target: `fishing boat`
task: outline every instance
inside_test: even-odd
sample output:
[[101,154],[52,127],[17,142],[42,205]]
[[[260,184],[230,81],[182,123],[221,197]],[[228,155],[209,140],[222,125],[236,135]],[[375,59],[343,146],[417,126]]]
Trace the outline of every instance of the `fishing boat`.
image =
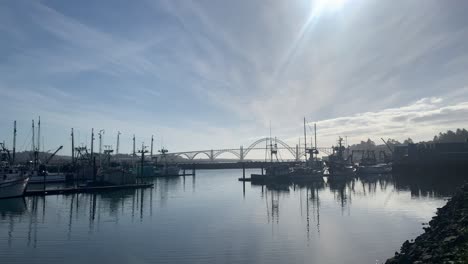
[[3,162],[0,166],[0,198],[8,198],[22,196],[26,188],[29,178],[25,174],[23,169],[19,166],[13,166],[7,162]]
[[306,121],[304,117],[304,147],[305,163],[299,163],[292,166],[276,163],[273,162],[273,156],[276,156],[278,150],[275,138],[275,144],[270,134],[270,164],[266,169],[265,174],[251,174],[251,181],[282,182],[280,181],[295,182],[316,182],[323,181],[323,162],[317,158],[318,152],[317,146],[316,127],[314,125],[315,133],[315,147],[308,148],[306,141],[307,136],[306,131]]
[[279,164],[271,163],[270,165],[265,168],[265,173],[259,174],[251,174],[251,181],[254,182],[265,182],[284,181],[289,181],[290,179],[290,169],[288,165],[284,164]]
[[24,194],[29,178],[25,173],[25,169],[21,166],[17,165],[14,165],[15,160],[16,140],[16,121],[14,122],[13,145],[13,153],[11,157],[10,152],[6,147],[4,143],[0,143],[0,198],[8,198],[21,196]]
[[384,163],[381,163],[373,165],[360,166],[358,167],[357,172],[359,175],[376,174],[387,174],[392,172],[392,166],[388,164]]
[[88,186],[95,185],[118,185],[133,184],[137,183],[136,176],[138,175],[129,170],[118,163],[111,161],[111,155],[113,152],[109,145],[104,151],[103,157],[101,161],[101,165],[97,172],[94,180],[87,183]]
[[38,153],[39,153],[38,149],[33,152],[34,156],[33,160],[31,163],[31,168],[28,174],[29,178],[30,178],[29,182],[30,184],[47,183],[60,183],[66,181],[66,174],[61,172],[50,172],[47,170],[47,166],[52,159],[64,146],[60,146],[56,151],[45,160],[44,163],[41,163],[38,158]]
[[25,171],[23,167],[18,165],[12,165],[10,156],[8,150],[1,143],[0,156],[0,198],[8,198],[22,196],[26,188],[29,178],[25,175]]
[[176,164],[169,164],[167,161],[167,157],[166,152],[167,154],[168,150],[164,148],[158,151],[161,153],[161,158],[162,162],[158,164],[158,160],[156,156],[154,159],[154,177],[164,177],[179,176],[180,172],[180,167]]
[[383,163],[377,163],[377,160],[374,151],[367,151],[367,155],[368,156],[364,157],[364,153],[357,168],[357,173],[362,176],[364,175],[375,174],[384,174],[391,173],[392,169],[392,168],[391,164]]
[[343,138],[339,137],[338,142],[338,146],[333,148],[333,154],[328,157],[327,165],[329,178],[345,178],[354,177],[355,173],[355,169],[350,162],[349,157],[345,159],[344,154],[345,148],[343,145]]
[[289,174],[291,181],[296,182],[320,181],[323,181],[323,170],[316,167],[305,165],[307,166],[296,166],[291,168],[291,172]]
[[175,176],[179,176],[180,171],[180,167],[176,165],[162,164],[158,164],[154,166],[154,176],[156,177]]
[[29,182],[30,184],[51,183],[61,183],[66,181],[66,175],[65,173],[57,172],[52,173],[47,171],[46,167],[42,165],[40,165],[38,169],[33,169],[29,171],[28,175],[30,179],[29,178]]

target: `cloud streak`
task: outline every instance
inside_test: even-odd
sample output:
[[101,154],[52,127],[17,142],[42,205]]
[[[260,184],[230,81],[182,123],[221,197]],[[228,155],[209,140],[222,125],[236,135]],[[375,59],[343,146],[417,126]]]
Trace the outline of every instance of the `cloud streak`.
[[[120,7],[112,2],[81,2],[64,5],[46,1],[0,3],[0,31],[5,37],[0,46],[0,91],[8,100],[4,104],[5,109],[21,109],[4,111],[0,115],[5,122],[12,118],[27,120],[33,115],[48,117],[64,131],[68,131],[70,126],[81,127],[86,131],[91,127],[101,126],[110,131],[119,129],[129,134],[163,133],[174,150],[248,145],[255,138],[267,135],[272,121],[274,134],[294,145],[301,132],[302,117],[318,121],[323,144],[333,145],[337,135],[349,136],[351,140],[362,140],[364,136],[427,139],[440,131],[464,126],[466,109],[468,77],[465,72],[468,62],[465,44],[468,40],[468,19],[456,4],[429,0],[424,3],[403,1],[381,2],[365,0],[349,1],[340,11],[321,13],[310,24],[313,1],[296,0],[285,2],[280,0],[219,2],[215,1],[146,1]],[[195,135],[200,140],[188,140]],[[66,136],[55,138],[67,141]]]
[[362,140],[366,140],[368,137],[376,141],[382,138],[393,138],[401,141],[409,137],[413,138],[416,141],[432,140],[433,136],[443,131],[465,127],[468,122],[468,102],[451,103],[441,98],[431,97],[433,98],[424,98],[408,105],[397,108],[390,108],[375,112],[366,112],[348,116],[318,121],[319,134],[328,144],[332,144],[338,136],[347,136],[350,142],[357,143]]

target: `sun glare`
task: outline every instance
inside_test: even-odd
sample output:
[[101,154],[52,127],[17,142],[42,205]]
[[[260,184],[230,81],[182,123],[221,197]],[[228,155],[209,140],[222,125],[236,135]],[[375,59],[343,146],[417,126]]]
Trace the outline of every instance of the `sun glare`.
[[344,5],[347,0],[315,0],[314,3],[314,9],[322,11],[337,11],[341,9]]

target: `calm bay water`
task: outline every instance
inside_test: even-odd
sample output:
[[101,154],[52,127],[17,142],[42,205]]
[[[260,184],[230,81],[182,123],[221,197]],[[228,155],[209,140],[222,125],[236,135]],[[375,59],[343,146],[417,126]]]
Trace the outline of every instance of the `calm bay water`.
[[100,194],[63,195],[0,200],[0,263],[131,263],[381,263],[394,254],[405,240],[414,238],[422,232],[422,223],[428,222],[434,214],[437,207],[443,206],[455,186],[447,184],[436,190],[413,183],[395,181],[390,178],[330,182],[305,186],[257,186],[236,181],[241,175],[241,170],[219,170],[215,171],[198,171],[196,177],[182,177],[170,179],[154,179],[154,189],[124,191]]

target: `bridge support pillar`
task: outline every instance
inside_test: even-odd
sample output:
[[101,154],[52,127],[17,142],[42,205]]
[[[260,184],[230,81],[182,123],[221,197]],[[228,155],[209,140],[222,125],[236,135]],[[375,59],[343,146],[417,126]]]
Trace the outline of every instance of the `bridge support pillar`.
[[239,151],[240,155],[240,161],[243,162],[244,160],[244,153],[243,146],[240,146],[240,153]]
[[210,158],[209,156],[210,160],[211,161],[213,162],[214,160],[214,152],[212,149],[210,152]]

